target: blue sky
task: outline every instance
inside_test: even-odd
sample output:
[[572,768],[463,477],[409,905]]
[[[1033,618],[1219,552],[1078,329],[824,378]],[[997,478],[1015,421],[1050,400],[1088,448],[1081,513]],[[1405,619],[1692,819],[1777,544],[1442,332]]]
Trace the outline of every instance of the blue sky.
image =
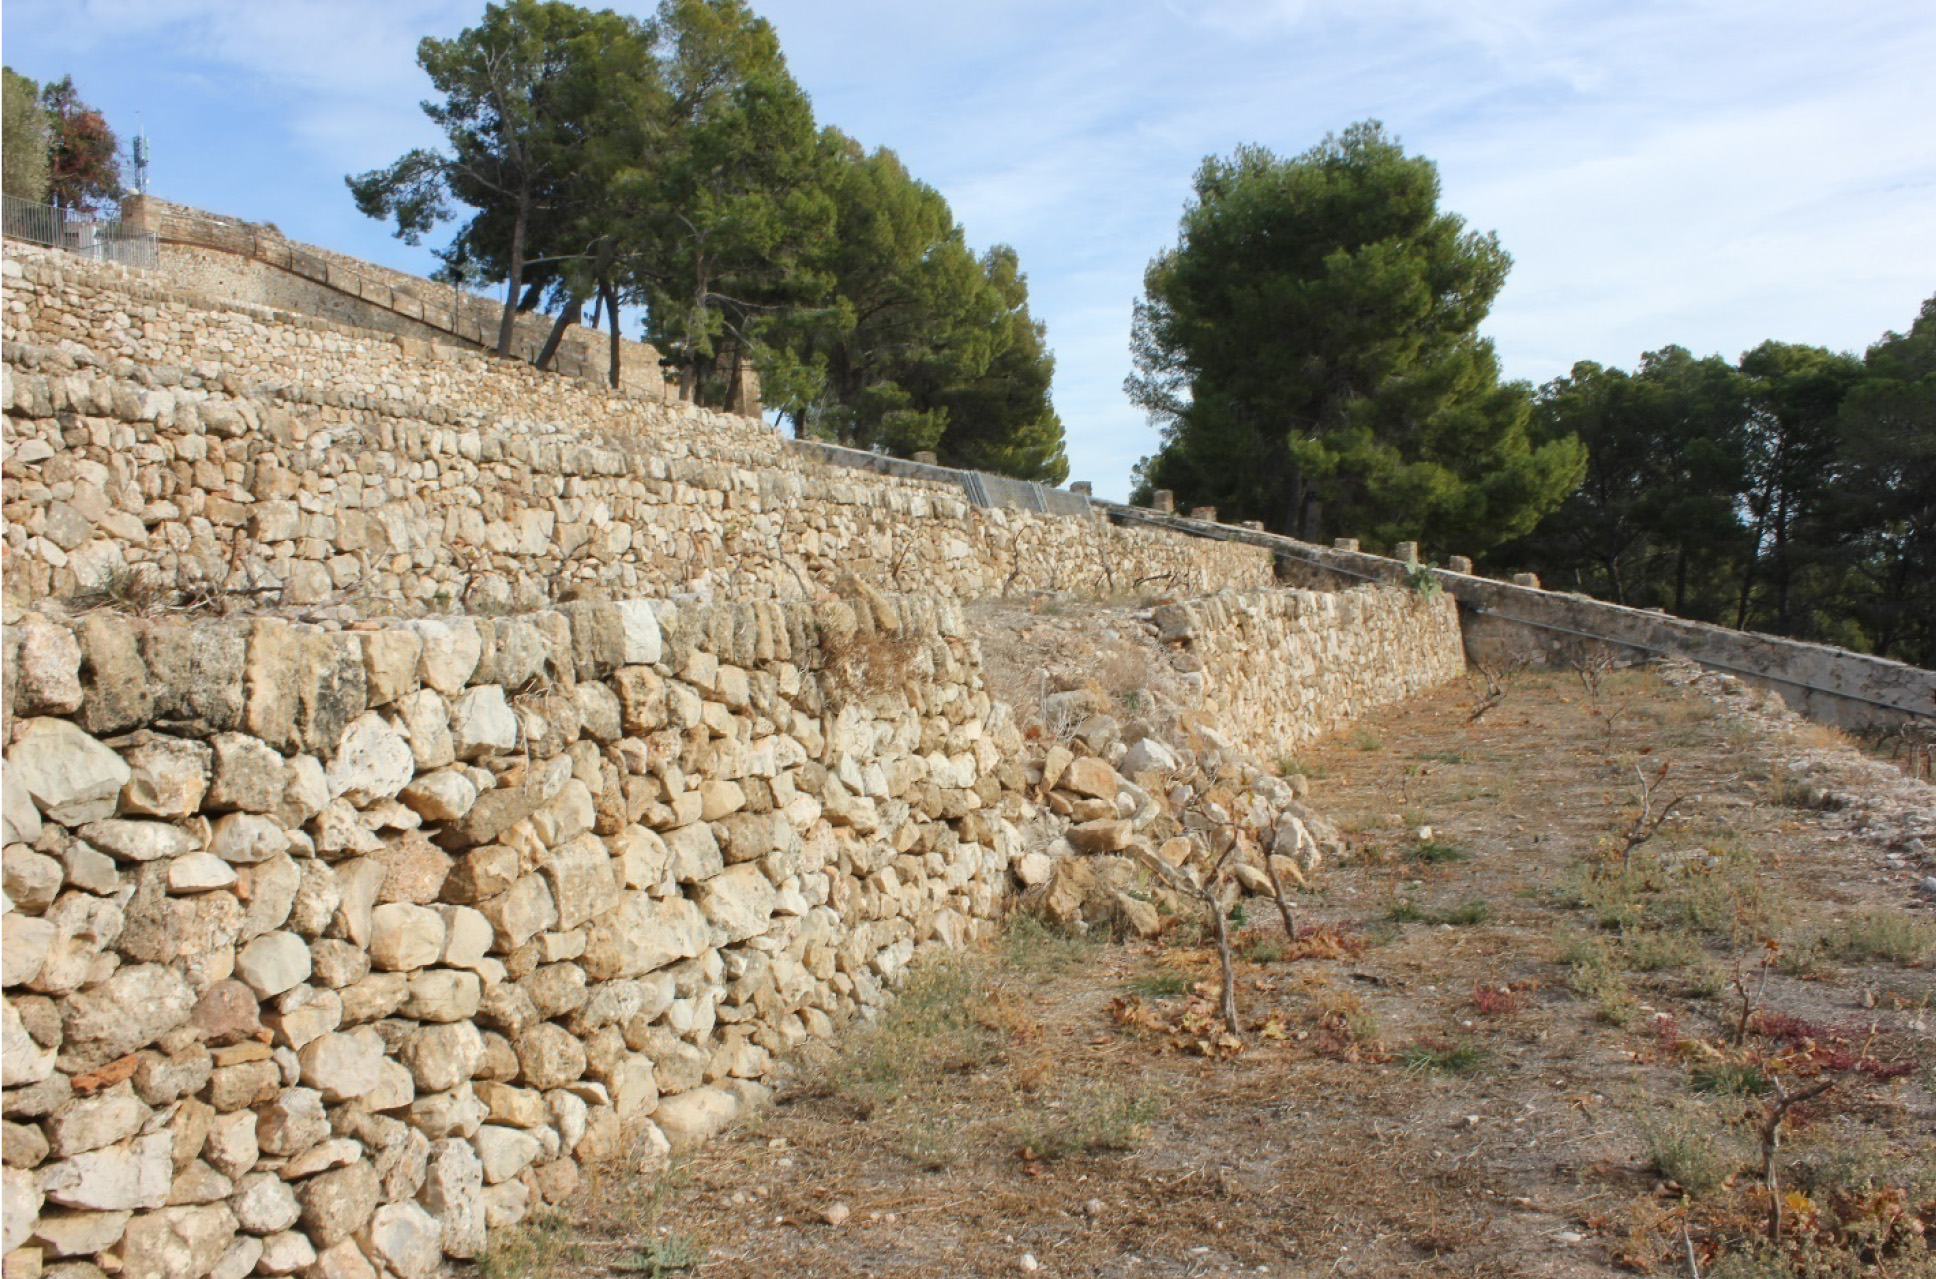
[[[1130,311],[1149,257],[1172,241],[1192,171],[1203,156],[1254,141],[1291,155],[1359,118],[1378,117],[1411,149],[1440,163],[1445,206],[1498,233],[1517,264],[1487,326],[1509,375],[1543,382],[1582,358],[1629,366],[1642,351],[1670,343],[1732,356],[1768,337],[1859,350],[1886,330],[1906,328],[1936,282],[1936,3],[1754,0],[1174,0],[977,0],[940,6],[869,0],[753,0],[772,22],[822,121],[899,152],[914,173],[946,194],[974,245],[1015,244],[1059,362],[1055,397],[1068,429],[1073,475],[1116,497],[1157,437],[1122,395]],[[123,134],[145,125],[154,146],[156,194],[276,225],[291,236],[418,271],[428,260],[354,212],[340,179],[435,138],[415,105],[427,88],[412,59],[420,35],[454,33],[482,12],[478,0],[9,0],[0,16],[0,57],[37,80],[68,71]]]

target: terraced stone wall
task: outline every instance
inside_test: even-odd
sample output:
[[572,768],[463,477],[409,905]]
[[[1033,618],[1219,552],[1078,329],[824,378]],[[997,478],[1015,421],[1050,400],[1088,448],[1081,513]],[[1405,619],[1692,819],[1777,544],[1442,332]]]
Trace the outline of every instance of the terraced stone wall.
[[1019,736],[1005,706],[990,702],[956,605],[869,595],[815,604],[584,604],[531,616],[312,626],[265,618],[230,623],[24,615],[7,627],[5,799],[5,1248],[8,1266],[68,1267],[69,1279],[391,1274],[416,1279],[577,1185],[579,1161],[623,1157],[648,1165],[758,1097],[778,1055],[871,1007],[918,952],[982,936],[1005,907],[1025,807]]
[[970,507],[957,486],[818,465],[758,421],[618,395],[518,364],[165,288],[132,272],[8,243],[0,404],[4,417],[5,589],[17,601],[67,596],[138,566],[164,586],[197,580],[247,592],[251,604],[517,613],[546,607],[574,592],[626,598],[684,594],[723,599],[810,598],[850,572],[880,589],[954,598],[1043,590],[1107,595],[1262,588],[1273,582],[1270,553],[1104,521]]

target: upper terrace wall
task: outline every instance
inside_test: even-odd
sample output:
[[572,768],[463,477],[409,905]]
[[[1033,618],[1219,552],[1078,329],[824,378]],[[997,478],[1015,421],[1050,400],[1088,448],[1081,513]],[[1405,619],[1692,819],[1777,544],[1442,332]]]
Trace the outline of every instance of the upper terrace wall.
[[[458,344],[474,349],[495,349],[502,311],[499,301],[284,237],[275,227],[222,216],[146,195],[124,201],[123,222],[132,230],[156,234],[160,252],[159,271],[173,283],[207,297],[261,305],[398,336]],[[555,359],[560,373],[603,384],[608,381],[609,335],[574,326],[567,331]],[[653,346],[621,339],[621,390],[659,400],[668,396],[658,353]],[[552,317],[527,313],[516,318],[512,352],[525,362],[535,362],[550,332]]]
[[124,270],[9,244],[0,399],[6,418],[6,590],[15,600],[67,595],[125,565],[152,565],[169,586],[181,575],[265,590],[259,601],[308,606],[378,602],[413,610],[540,608],[576,590],[627,598],[697,593],[729,598],[801,598],[831,586],[847,571],[885,587],[960,598],[1035,589],[1123,592],[1154,587],[1184,594],[1270,585],[1271,554],[1087,518],[1059,518],[969,506],[958,487],[818,465],[758,421],[624,396],[455,348],[419,345],[263,307],[214,302]]

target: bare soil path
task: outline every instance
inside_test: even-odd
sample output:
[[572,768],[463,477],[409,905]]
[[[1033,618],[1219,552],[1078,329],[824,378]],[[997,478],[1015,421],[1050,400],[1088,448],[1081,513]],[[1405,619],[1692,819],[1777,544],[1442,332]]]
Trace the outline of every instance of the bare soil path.
[[[1348,833],[1350,853],[1300,896],[1300,940],[1290,946],[1268,900],[1251,899],[1239,935],[1238,994],[1247,1045],[1237,1056],[1202,1056],[1193,1043],[1216,979],[1215,949],[1184,919],[1158,944],[1062,940],[1025,921],[1000,951],[920,974],[892,1012],[830,1059],[806,1063],[772,1106],[651,1184],[617,1169],[600,1175],[533,1264],[668,1273],[690,1261],[703,1276],[1195,1276],[1208,1274],[1562,1276],[1649,1272],[1700,1275],[1930,1275],[1936,1234],[1936,918],[1915,906],[1914,875],[1831,813],[1777,765],[1824,738],[1768,729],[1719,710],[1707,691],[1633,671],[1590,682],[1569,674],[1521,675],[1476,723],[1473,692],[1457,685],[1376,714],[1282,765],[1310,776],[1312,801]],[[1780,1094],[1832,1076],[1833,1089],[1789,1113],[1780,1132],[1786,1254],[1750,1259],[1768,1216],[1759,1131]],[[1654,833],[1628,846],[1644,807],[1654,816],[1679,799]]]

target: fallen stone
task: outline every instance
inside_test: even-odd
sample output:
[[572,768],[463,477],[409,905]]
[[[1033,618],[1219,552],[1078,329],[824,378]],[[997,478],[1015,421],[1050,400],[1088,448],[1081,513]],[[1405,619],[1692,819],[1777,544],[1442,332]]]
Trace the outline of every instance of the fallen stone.
[[662,1100],[652,1118],[676,1151],[685,1149],[703,1142],[721,1130],[738,1115],[739,1103],[733,1094],[716,1087],[698,1087]]

